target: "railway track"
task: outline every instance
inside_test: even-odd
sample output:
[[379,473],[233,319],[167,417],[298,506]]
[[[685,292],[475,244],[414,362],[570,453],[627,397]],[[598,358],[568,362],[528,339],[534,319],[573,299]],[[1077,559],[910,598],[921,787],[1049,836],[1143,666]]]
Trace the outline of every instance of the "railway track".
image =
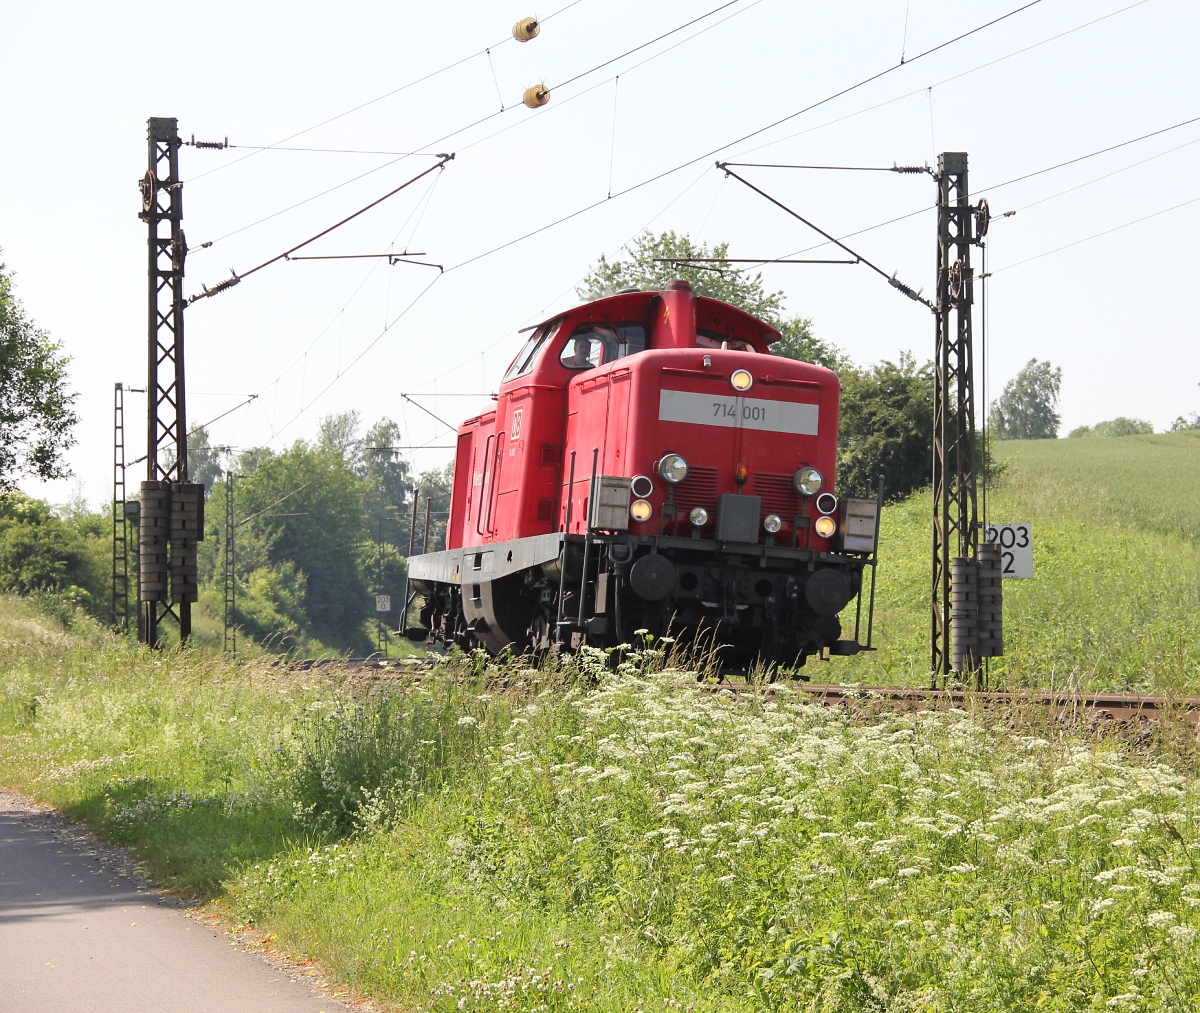
[[[871,686],[801,683],[794,683],[796,689],[829,706],[874,705],[900,710],[965,708],[979,706],[987,708],[1006,709],[1030,705],[1052,709],[1062,718],[1089,715],[1097,719],[1121,722],[1158,721],[1165,713],[1184,717],[1191,724],[1200,726],[1200,696],[1170,697],[1159,695],[1109,692],[1071,693],[1037,690],[1007,691],[977,691],[961,689],[936,690],[901,686]],[[417,677],[418,673],[399,659],[376,658],[298,659],[287,662],[288,667],[304,670],[332,668],[384,675]],[[744,683],[722,679],[716,684],[728,689],[739,689]]]
[[995,708],[1012,708],[1031,704],[1055,710],[1060,717],[1091,715],[1120,722],[1156,721],[1166,713],[1184,716],[1190,724],[1200,724],[1200,697],[1168,697],[1157,695],[1104,692],[1077,694],[1032,690],[1013,692],[923,689],[912,687],[881,687],[801,684],[797,688],[830,706],[859,704],[870,702],[889,706],[897,710],[922,709],[940,709],[978,705]]

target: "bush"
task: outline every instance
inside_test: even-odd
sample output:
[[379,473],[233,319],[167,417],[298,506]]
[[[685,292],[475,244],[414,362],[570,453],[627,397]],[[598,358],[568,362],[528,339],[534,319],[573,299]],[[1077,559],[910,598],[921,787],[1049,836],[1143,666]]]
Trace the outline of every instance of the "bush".
[[1069,438],[1077,438],[1087,436],[1110,436],[1115,437],[1135,435],[1151,435],[1155,432],[1153,426],[1149,421],[1121,416],[1114,419],[1098,423],[1093,426],[1081,426],[1074,429],[1069,433]]
[[1189,417],[1179,416],[1173,422],[1170,428],[1170,432],[1200,430],[1200,413],[1194,413]]
[[868,484],[885,472],[888,498],[901,498],[929,484],[932,447],[931,437],[934,388],[932,363],[918,364],[910,354],[904,353],[896,363],[885,360],[861,371],[851,370],[843,374],[839,426],[838,489],[842,495],[864,495]]
[[95,612],[107,598],[107,574],[98,556],[74,527],[55,517],[46,503],[17,492],[0,495],[0,589],[22,593],[72,591],[73,600]]

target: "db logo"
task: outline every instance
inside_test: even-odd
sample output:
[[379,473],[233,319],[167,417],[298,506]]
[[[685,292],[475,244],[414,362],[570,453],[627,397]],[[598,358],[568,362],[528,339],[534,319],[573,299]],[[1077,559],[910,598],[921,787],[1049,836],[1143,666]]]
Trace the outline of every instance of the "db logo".
[[512,414],[510,424],[510,442],[515,442],[519,440],[522,434],[523,414],[523,408],[516,408]]

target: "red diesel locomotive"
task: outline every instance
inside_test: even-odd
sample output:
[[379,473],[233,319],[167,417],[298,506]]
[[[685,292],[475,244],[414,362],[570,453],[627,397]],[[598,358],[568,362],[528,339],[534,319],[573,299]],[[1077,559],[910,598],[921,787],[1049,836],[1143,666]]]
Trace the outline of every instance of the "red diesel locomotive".
[[[829,369],[770,354],[779,332],[738,308],[694,293],[686,281],[674,281],[662,292],[627,291],[577,307],[538,325],[506,372],[493,409],[462,424],[458,434],[445,550],[413,556],[408,564],[413,596],[422,595],[422,628],[411,633],[465,648],[550,650],[628,643],[637,630],[714,638],[729,665],[747,665],[755,659],[798,665],[813,653],[853,654],[870,646],[859,642],[864,568],[875,563],[878,499],[839,499],[834,490],[840,383]],[[843,640],[840,615],[854,602],[853,637]]]

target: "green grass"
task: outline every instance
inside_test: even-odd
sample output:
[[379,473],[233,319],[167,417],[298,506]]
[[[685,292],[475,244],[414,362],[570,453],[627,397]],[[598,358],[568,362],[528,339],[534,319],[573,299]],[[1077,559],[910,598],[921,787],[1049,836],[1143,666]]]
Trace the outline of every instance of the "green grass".
[[1200,538],[1200,430],[1124,437],[1088,437],[1075,439],[1003,442],[996,444],[999,458],[1011,463],[996,506],[1048,517],[1065,515],[1079,522],[1132,529],[1195,544]]
[[[989,520],[1032,524],[1035,577],[1004,582],[1005,657],[991,661],[991,683],[996,686],[1153,691],[1200,690],[1200,434],[1187,432],[1152,436],[999,443],[1000,456],[1009,464],[1003,480],[988,498]],[[928,683],[930,504],[927,493],[885,509],[882,523],[876,629],[877,654],[808,666],[803,673],[814,680],[922,685]]]
[[[1194,777],[1195,731],[1183,723],[1134,739],[1085,737],[1038,714],[940,713],[853,716],[812,706],[789,684],[768,693],[712,691],[646,653],[612,676],[589,654],[562,674],[460,657],[374,684],[276,668],[264,657],[231,661],[204,649],[147,653],[79,619],[69,630],[30,603],[0,596],[0,764],[5,780],[137,850],[152,875],[320,961],[336,979],[402,1010],[768,1010],[855,1011],[1193,1010],[1200,1004],[1200,792]],[[991,669],[1001,684],[1198,689],[1196,503],[1187,498],[1200,443],[1187,435],[1007,445],[1013,463],[991,502],[992,518],[1034,524],[1036,578],[1005,583],[1008,654]],[[819,681],[925,682],[928,504],[921,498],[886,509],[877,654],[805,669]],[[1177,465],[1172,503],[1150,501],[1152,455]]]
[[338,980],[405,1010],[945,1010],[1192,1009],[1199,1000],[1200,796],[1191,778],[1115,740],[1090,746],[1060,735],[1019,734],[964,712],[855,719],[811,705],[789,685],[768,694],[707,690],[685,673],[628,671],[588,689],[533,670],[492,671],[508,688],[485,688],[473,658],[373,692],[195,654],[157,656],[93,638],[4,671],[0,755],[8,779],[141,852],[152,873],[275,936],[280,946],[318,958]]

